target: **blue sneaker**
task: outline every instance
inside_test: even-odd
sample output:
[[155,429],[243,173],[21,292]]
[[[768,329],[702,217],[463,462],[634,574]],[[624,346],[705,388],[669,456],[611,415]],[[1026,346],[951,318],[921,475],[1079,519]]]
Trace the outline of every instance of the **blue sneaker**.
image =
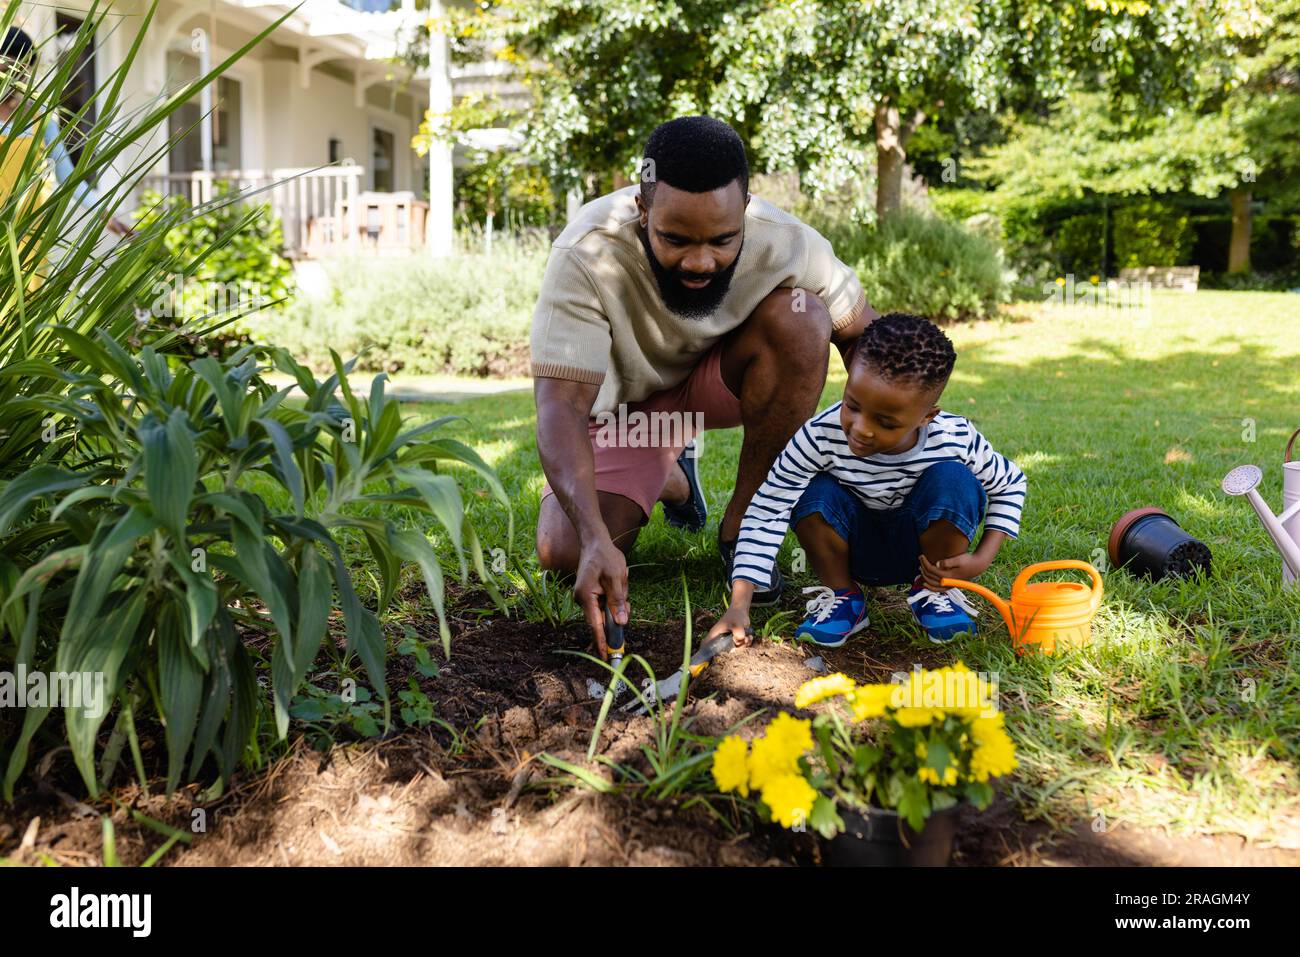
[[907,600],[917,621],[927,633],[931,642],[937,644],[945,644],[951,641],[959,634],[965,632],[975,636],[978,630],[973,619],[979,612],[969,605],[961,591],[955,587],[943,592],[931,591],[918,581],[912,586]]
[[690,488],[690,495],[683,503],[671,504],[666,502],[662,503],[665,519],[671,527],[684,528],[692,532],[698,532],[704,528],[707,521],[707,506],[699,479],[696,461],[695,442],[690,442],[679,456],[676,463],[682,468]]
[[817,596],[807,602],[807,616],[796,630],[795,638],[812,642],[823,648],[834,648],[843,645],[848,637],[869,626],[865,595],[857,588],[834,590],[826,586],[813,586],[802,589],[804,594],[815,592]]

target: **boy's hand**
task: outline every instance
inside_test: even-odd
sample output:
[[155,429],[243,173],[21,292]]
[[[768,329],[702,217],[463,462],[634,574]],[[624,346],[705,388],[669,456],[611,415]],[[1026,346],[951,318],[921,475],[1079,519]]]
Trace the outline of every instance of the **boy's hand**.
[[707,640],[730,631],[735,647],[746,647],[752,643],[752,632],[749,631],[750,619],[748,608],[733,603],[719,620],[710,630],[705,640]]
[[932,562],[922,554],[920,558],[920,566],[925,586],[931,590],[942,591],[941,579],[946,578],[969,580],[975,579],[989,567],[989,561],[975,553],[967,553],[936,562]]

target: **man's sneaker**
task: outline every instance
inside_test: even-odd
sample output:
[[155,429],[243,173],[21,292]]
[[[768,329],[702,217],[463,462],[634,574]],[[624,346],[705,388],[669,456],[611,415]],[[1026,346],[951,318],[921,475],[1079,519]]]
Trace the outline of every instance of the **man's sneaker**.
[[973,635],[978,631],[973,619],[979,612],[968,604],[962,592],[955,587],[944,591],[936,591],[926,588],[918,581],[912,586],[907,600],[918,622],[927,633],[931,642],[937,644],[947,644],[963,631]]
[[[783,576],[779,568],[774,562],[772,568],[772,575],[768,589],[755,589],[751,599],[751,606],[769,606],[775,604],[780,600],[784,586]],[[737,546],[737,540],[726,542],[719,539],[719,550],[723,560],[726,573],[726,580],[729,587],[732,577],[732,567]]]
[[671,527],[684,528],[692,532],[698,532],[704,528],[707,521],[707,506],[699,480],[696,463],[695,442],[691,442],[683,451],[677,460],[677,464],[682,468],[690,488],[690,495],[685,501],[676,504],[662,503],[665,519]]
[[869,626],[869,619],[866,612],[866,598],[862,591],[856,588],[834,590],[826,586],[813,586],[802,589],[804,594],[816,593],[816,597],[806,603],[807,616],[796,630],[795,637],[812,642],[823,648],[834,648],[843,645],[848,637]]

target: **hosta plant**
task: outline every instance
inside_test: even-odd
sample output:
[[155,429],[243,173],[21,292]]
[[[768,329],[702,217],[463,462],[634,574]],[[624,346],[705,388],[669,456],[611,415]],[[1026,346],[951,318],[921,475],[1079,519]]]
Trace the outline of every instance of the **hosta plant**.
[[996,687],[960,663],[933,671],[916,670],[902,683],[860,685],[841,673],[808,680],[796,693],[796,709],[827,701],[830,706],[809,721],[782,711],[752,743],[735,734],[722,739],[713,755],[713,773],[720,790],[755,798],[770,820],[788,828],[809,826],[828,838],[844,830],[839,808],[864,811],[871,807],[894,810],[919,832],[931,814],[967,799],[982,810],[993,798],[992,780],[1016,768],[1015,748],[1004,727],[1002,713],[996,709]]
[[[114,710],[64,706],[67,743],[90,792],[110,776],[123,733],[132,732],[143,710],[157,712],[166,730],[169,789],[196,775],[210,755],[224,780],[235,770],[249,744],[259,709],[269,704],[279,737],[286,736],[291,701],[324,646],[343,669],[355,654],[387,714],[386,643],[379,621],[408,565],[419,568],[440,623],[443,651],[450,653],[439,549],[465,577],[468,557],[493,593],[478,538],[466,517],[452,462],[481,474],[501,508],[510,502],[491,469],[467,446],[442,434],[445,418],[405,429],[397,404],[385,394],[383,375],[374,380],[368,396],[354,395],[337,355],[334,375],[320,382],[282,350],[246,348],[222,360],[169,361],[148,347],[132,356],[107,334],[85,337],[65,326],[51,333],[81,362],[77,373],[31,357],[25,365],[65,381],[65,390],[22,399],[22,413],[47,423],[49,439],[65,445],[58,463],[35,464],[0,490],[0,668],[99,674]],[[51,708],[28,707],[9,754],[3,785],[8,795]],[[247,636],[265,636],[269,643],[269,696],[260,686]],[[364,601],[351,577],[348,549],[376,571],[374,592]],[[115,744],[98,770],[95,762],[101,727],[116,713]],[[261,374],[270,366],[292,377],[292,384],[275,390]],[[335,617],[346,639],[341,654],[329,636]]]

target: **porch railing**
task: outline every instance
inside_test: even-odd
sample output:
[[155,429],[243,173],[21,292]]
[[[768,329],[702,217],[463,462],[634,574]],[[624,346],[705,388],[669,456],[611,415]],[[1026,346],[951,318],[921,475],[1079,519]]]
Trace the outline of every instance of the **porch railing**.
[[[268,203],[281,220],[286,245],[291,253],[305,254],[314,248],[356,242],[361,230],[359,196],[365,169],[357,164],[318,169],[304,168],[256,169],[213,172],[198,171],[151,175],[143,178],[141,186],[164,194],[184,196],[193,206],[213,199],[216,182],[227,182],[240,191],[262,189],[251,199]],[[352,223],[340,223],[339,216],[356,217]]]

